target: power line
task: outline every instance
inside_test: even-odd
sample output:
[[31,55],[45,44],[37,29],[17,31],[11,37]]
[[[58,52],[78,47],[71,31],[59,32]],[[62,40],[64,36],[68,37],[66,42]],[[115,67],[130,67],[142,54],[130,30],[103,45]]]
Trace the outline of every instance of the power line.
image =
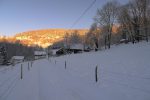
[[81,19],[86,13],[87,11],[91,9],[91,7],[95,4],[96,0],[95,0],[88,6],[89,7],[84,10],[84,11],[79,17],[72,25],[70,28],[73,28]]

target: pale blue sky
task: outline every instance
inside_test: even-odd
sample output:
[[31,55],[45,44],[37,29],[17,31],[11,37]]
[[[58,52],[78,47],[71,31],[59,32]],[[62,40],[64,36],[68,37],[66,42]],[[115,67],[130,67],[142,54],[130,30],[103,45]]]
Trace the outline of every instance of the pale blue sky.
[[[59,28],[70,28],[71,26],[83,12],[94,0],[0,0],[0,35],[12,36],[13,35],[17,33],[26,31],[40,29]],[[91,19],[95,16],[97,8],[98,8],[102,7],[108,0],[97,0],[93,7],[85,14],[82,18],[73,28],[89,28],[93,21],[93,19]],[[117,0],[121,3],[125,3],[129,0]]]

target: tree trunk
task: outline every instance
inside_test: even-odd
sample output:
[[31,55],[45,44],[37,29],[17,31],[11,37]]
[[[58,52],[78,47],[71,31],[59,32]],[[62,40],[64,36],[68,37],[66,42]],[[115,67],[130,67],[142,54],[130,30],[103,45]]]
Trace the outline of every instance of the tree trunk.
[[140,33],[139,28],[140,28],[137,24],[136,29],[137,32],[136,39],[139,43],[140,40],[140,36],[139,38]]
[[107,45],[106,47],[107,43],[107,36],[105,36],[105,49],[107,49]]
[[147,28],[145,28],[146,40],[148,43],[148,32]]
[[146,14],[147,10],[147,5],[146,7],[147,3],[147,0],[143,0],[144,6],[143,10],[144,8],[143,14],[144,12],[144,26],[145,32],[146,40],[148,43],[148,29],[147,31],[148,27]]
[[109,50],[110,48],[110,35],[108,35],[108,44],[107,45]]

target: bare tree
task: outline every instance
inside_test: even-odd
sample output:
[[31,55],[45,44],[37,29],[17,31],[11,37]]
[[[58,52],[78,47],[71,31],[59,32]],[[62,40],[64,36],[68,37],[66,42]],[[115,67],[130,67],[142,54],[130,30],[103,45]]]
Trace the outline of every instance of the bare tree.
[[64,37],[64,43],[67,49],[68,47],[69,49],[69,33],[66,33]]
[[[149,15],[150,5],[150,1],[148,0],[143,0],[141,1],[143,9],[143,24],[145,32],[146,38],[147,43],[148,41],[148,20],[149,16],[147,15]],[[143,1],[144,2],[142,2],[142,1]]]
[[87,45],[92,47],[95,46],[95,50],[97,51],[100,47],[100,41],[99,43],[101,35],[100,32],[100,30],[97,24],[98,23],[93,23],[90,28],[88,33],[86,35],[86,41]]
[[132,40],[133,44],[134,42],[134,37],[133,33],[134,35],[132,21],[131,20],[131,16],[129,12],[129,4],[127,4],[122,6],[118,9],[120,9],[119,12],[118,17],[118,21],[120,25],[120,27],[121,33],[126,35],[126,38],[124,39],[128,39]]
[[112,29],[115,23],[116,23],[118,10],[119,4],[117,1],[109,1],[111,2],[107,2],[102,8],[103,9],[98,9],[97,12],[97,14],[95,18],[94,18],[96,22],[97,23],[103,28],[105,28],[105,43],[108,42],[107,44],[109,49],[110,48],[111,42]]
[[[148,18],[148,14],[147,16],[148,10],[149,0],[134,0],[130,2],[129,3],[130,6],[129,7],[130,21],[133,27],[134,31],[134,35],[135,39],[139,42],[142,37],[146,37],[147,42],[148,40],[148,35],[147,31],[148,23],[147,25]],[[142,30],[142,34],[141,32]]]
[[118,13],[119,17],[119,20],[120,24],[122,27],[123,31],[127,29],[130,34],[131,39],[132,37],[133,44],[136,39],[139,42],[144,36],[148,42],[148,17],[149,19],[148,15],[149,5],[149,0],[133,0],[131,1],[127,4],[121,7],[120,10],[119,15]]

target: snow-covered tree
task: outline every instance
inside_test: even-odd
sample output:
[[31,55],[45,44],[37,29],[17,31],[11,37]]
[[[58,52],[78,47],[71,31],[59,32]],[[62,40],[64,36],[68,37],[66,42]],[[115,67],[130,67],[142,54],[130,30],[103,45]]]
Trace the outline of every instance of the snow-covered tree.
[[70,44],[73,44],[71,45],[81,43],[82,40],[80,34],[79,36],[78,31],[74,31],[70,36],[69,38]]

